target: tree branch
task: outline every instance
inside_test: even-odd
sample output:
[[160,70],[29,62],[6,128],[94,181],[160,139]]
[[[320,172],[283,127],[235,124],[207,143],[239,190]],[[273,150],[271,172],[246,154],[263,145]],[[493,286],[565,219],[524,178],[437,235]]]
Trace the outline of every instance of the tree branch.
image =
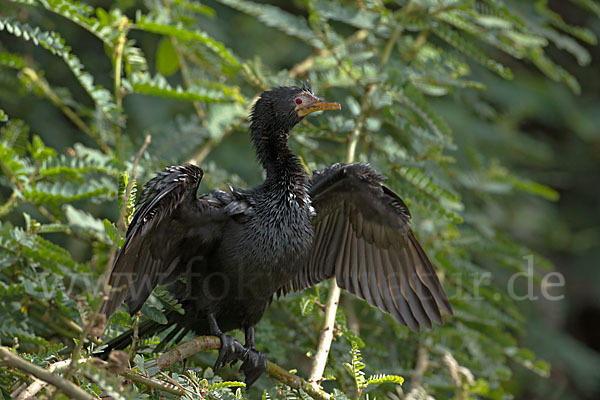
[[[197,353],[209,350],[218,350],[221,346],[221,342],[219,338],[212,336],[200,336],[182,344],[163,354],[156,359],[146,363],[146,368],[150,375],[158,373],[159,370],[164,369]],[[303,390],[314,398],[320,400],[330,400],[331,396],[326,392],[310,384],[310,383],[298,376],[290,373],[280,366],[268,360],[266,372],[273,378],[290,387],[297,390]]]
[[[37,378],[28,386],[24,383],[16,390],[10,396],[16,400],[24,400],[28,399],[35,398],[34,396],[46,386],[49,383],[38,378]],[[46,371],[50,373],[68,366],[71,360],[64,360],[49,365]]]
[[133,382],[139,383],[144,385],[153,389],[160,390],[169,393],[181,396],[185,396],[185,392],[168,386],[164,383],[141,375],[129,372],[124,372],[120,374],[120,375]]
[[425,344],[424,340],[419,340],[417,347],[417,359],[416,364],[414,369],[411,373],[410,391],[407,396],[408,399],[414,399],[419,398],[419,393],[425,393],[424,389],[422,386],[422,379],[429,366],[429,354]]
[[74,384],[60,376],[35,365],[11,353],[9,349],[2,346],[0,349],[0,365],[6,366],[19,369],[28,373],[43,381],[44,381],[54,386],[70,398],[78,400],[93,400],[95,397],[86,392]]
[[313,359],[313,363],[309,379],[315,388],[320,387],[319,383],[321,380],[324,372],[333,338],[335,320],[338,307],[341,290],[337,284],[336,280],[334,277],[331,281],[331,286],[327,302],[325,308],[325,314],[323,326],[320,336],[317,350]]

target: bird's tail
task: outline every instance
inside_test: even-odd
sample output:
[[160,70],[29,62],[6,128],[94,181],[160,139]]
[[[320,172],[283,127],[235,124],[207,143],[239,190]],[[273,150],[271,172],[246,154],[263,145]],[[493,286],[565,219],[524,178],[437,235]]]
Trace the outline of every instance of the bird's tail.
[[[93,355],[97,357],[106,360],[112,350],[122,350],[128,347],[132,343],[134,334],[134,329],[130,329],[106,343],[106,347],[102,347],[99,352]],[[137,336],[141,339],[147,338],[159,333],[173,326],[173,324],[161,324],[150,319],[139,324],[138,329]],[[180,331],[176,326],[173,331],[178,332]],[[165,338],[167,341],[171,339]],[[172,335],[170,332],[168,336]]]

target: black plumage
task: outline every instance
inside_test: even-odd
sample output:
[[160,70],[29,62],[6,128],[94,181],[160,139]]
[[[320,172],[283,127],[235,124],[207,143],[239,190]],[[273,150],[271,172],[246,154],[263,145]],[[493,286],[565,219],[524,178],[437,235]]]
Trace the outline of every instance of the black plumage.
[[[124,300],[132,314],[138,311],[156,285],[164,284],[183,305],[186,314],[168,313],[169,325],[145,322],[140,328],[139,335],[150,335],[176,324],[168,339],[178,340],[191,329],[197,334],[212,334],[221,337],[222,345],[215,368],[240,358],[249,385],[260,376],[266,366],[265,356],[254,348],[254,329],[274,295],[282,295],[294,290],[302,290],[334,276],[340,286],[394,317],[400,323],[417,332],[421,326],[431,327],[432,322],[442,324],[442,312],[452,314],[451,306],[430,261],[409,227],[410,213],[401,198],[381,183],[384,178],[366,164],[335,164],[308,177],[287,143],[292,128],[308,114],[315,111],[340,108],[339,104],[321,101],[306,87],[281,87],[264,92],[256,102],[251,113],[250,134],[259,160],[266,172],[266,182],[255,188],[245,191],[230,186],[229,192],[218,190],[197,196],[197,190],[204,172],[194,165],[168,167],[147,183],[127,233],[126,240],[116,259],[111,272],[110,285],[114,288],[102,310],[109,317]],[[243,328],[246,333],[246,350],[240,353],[234,340],[222,332]],[[110,341],[107,349],[124,348],[131,342],[131,332]]]

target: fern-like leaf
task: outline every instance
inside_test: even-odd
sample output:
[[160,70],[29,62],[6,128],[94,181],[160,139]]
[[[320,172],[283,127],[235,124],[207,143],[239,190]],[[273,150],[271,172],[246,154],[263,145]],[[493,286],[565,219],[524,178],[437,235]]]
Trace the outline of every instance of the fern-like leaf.
[[212,102],[224,102],[239,101],[239,97],[235,97],[228,95],[225,91],[214,88],[192,87],[188,89],[184,89],[180,86],[173,88],[162,75],[156,74],[153,78],[147,73],[142,74],[136,74],[132,75],[131,80],[123,80],[123,86],[130,90],[137,93],[169,98],[175,98],[189,101]]
[[57,204],[75,201],[90,198],[108,198],[114,195],[114,189],[110,188],[111,184],[106,181],[91,180],[82,184],[69,182],[60,181],[55,183],[41,182],[26,188],[23,193],[26,200],[36,204],[44,204],[48,203]]
[[449,136],[451,135],[451,130],[442,117],[439,116],[428,103],[420,92],[412,85],[408,85],[402,89],[391,89],[390,92],[395,100],[406,106],[418,115],[430,128],[434,132],[440,137]]
[[594,13],[599,17],[600,17],[600,5],[594,0],[569,0],[572,2]]
[[120,112],[120,108],[116,105],[110,92],[103,88],[94,84],[94,79],[91,74],[85,71],[83,65],[77,56],[70,53],[70,49],[58,33],[41,31],[39,27],[33,28],[27,24],[12,20],[4,17],[0,17],[0,31],[4,30],[17,37],[33,43],[37,46],[41,46],[52,53],[61,57],[73,73],[82,86],[107,117],[114,122],[118,122],[117,116]]
[[352,342],[352,348],[350,352],[351,356],[351,363],[345,363],[344,366],[352,375],[357,389],[357,398],[359,398],[361,393],[364,388],[366,388],[367,382],[364,371],[363,370],[366,366],[362,360],[361,353],[357,342]]
[[20,70],[26,66],[24,59],[19,56],[1,51],[0,52],[0,65]]
[[212,384],[208,386],[207,391],[212,392],[228,388],[231,388],[246,387],[246,384],[242,382],[234,381],[224,381],[220,382],[217,382]]
[[470,41],[466,39],[445,23],[441,23],[434,27],[433,30],[437,36],[445,41],[457,50],[466,55],[505,79],[512,79],[513,75],[511,70],[486,55]]
[[162,23],[157,19],[150,15],[143,15],[139,10],[136,16],[136,22],[134,28],[158,34],[171,36],[181,40],[193,41],[201,43],[211,50],[229,65],[236,68],[240,66],[239,62],[232,52],[221,43],[210,37],[207,33],[197,30],[189,30],[180,25],[173,26]]
[[288,35],[296,37],[310,44],[315,47],[320,48],[324,47],[323,43],[318,38],[313,31],[308,25],[305,19],[288,13],[277,7],[265,4],[262,4],[246,0],[218,0],[219,2],[237,10],[253,16],[266,25],[280,30]]
[[389,383],[393,383],[395,384],[402,385],[404,381],[403,377],[397,375],[377,374],[378,375],[373,375],[368,378],[366,382],[366,386],[375,385],[373,384]]
[[166,310],[171,311],[175,311],[178,313],[183,315],[185,312],[180,302],[175,298],[173,296],[166,288],[162,286],[157,286],[159,287],[155,288],[152,294],[162,303]]

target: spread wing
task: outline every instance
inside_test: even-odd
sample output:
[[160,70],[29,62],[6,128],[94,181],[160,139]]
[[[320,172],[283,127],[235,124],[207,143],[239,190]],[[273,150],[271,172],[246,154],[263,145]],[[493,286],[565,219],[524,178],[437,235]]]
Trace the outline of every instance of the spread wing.
[[209,253],[214,246],[220,239],[220,225],[224,223],[233,215],[245,212],[248,206],[243,200],[236,199],[234,195],[219,190],[197,197],[197,190],[203,175],[202,168],[189,164],[178,166],[171,166],[166,168],[146,184],[126,235],[126,239],[116,258],[111,271],[109,281],[111,288],[108,300],[104,303],[102,311],[109,318],[124,300],[132,314],[139,310],[156,285],[167,282],[175,278],[182,272],[180,266],[193,257],[201,257]]
[[310,193],[316,213],[313,223],[315,233],[312,251],[299,274],[279,292],[285,294],[292,290],[302,290],[334,276],[338,285],[365,300],[371,305],[391,314],[397,321],[417,332],[421,325],[431,327],[432,321],[442,325],[441,311],[451,315],[452,310],[432,264],[409,227],[410,212],[400,197],[380,182],[385,178],[377,174],[369,165],[357,163],[347,165],[335,164],[324,170],[316,172],[310,182]]

